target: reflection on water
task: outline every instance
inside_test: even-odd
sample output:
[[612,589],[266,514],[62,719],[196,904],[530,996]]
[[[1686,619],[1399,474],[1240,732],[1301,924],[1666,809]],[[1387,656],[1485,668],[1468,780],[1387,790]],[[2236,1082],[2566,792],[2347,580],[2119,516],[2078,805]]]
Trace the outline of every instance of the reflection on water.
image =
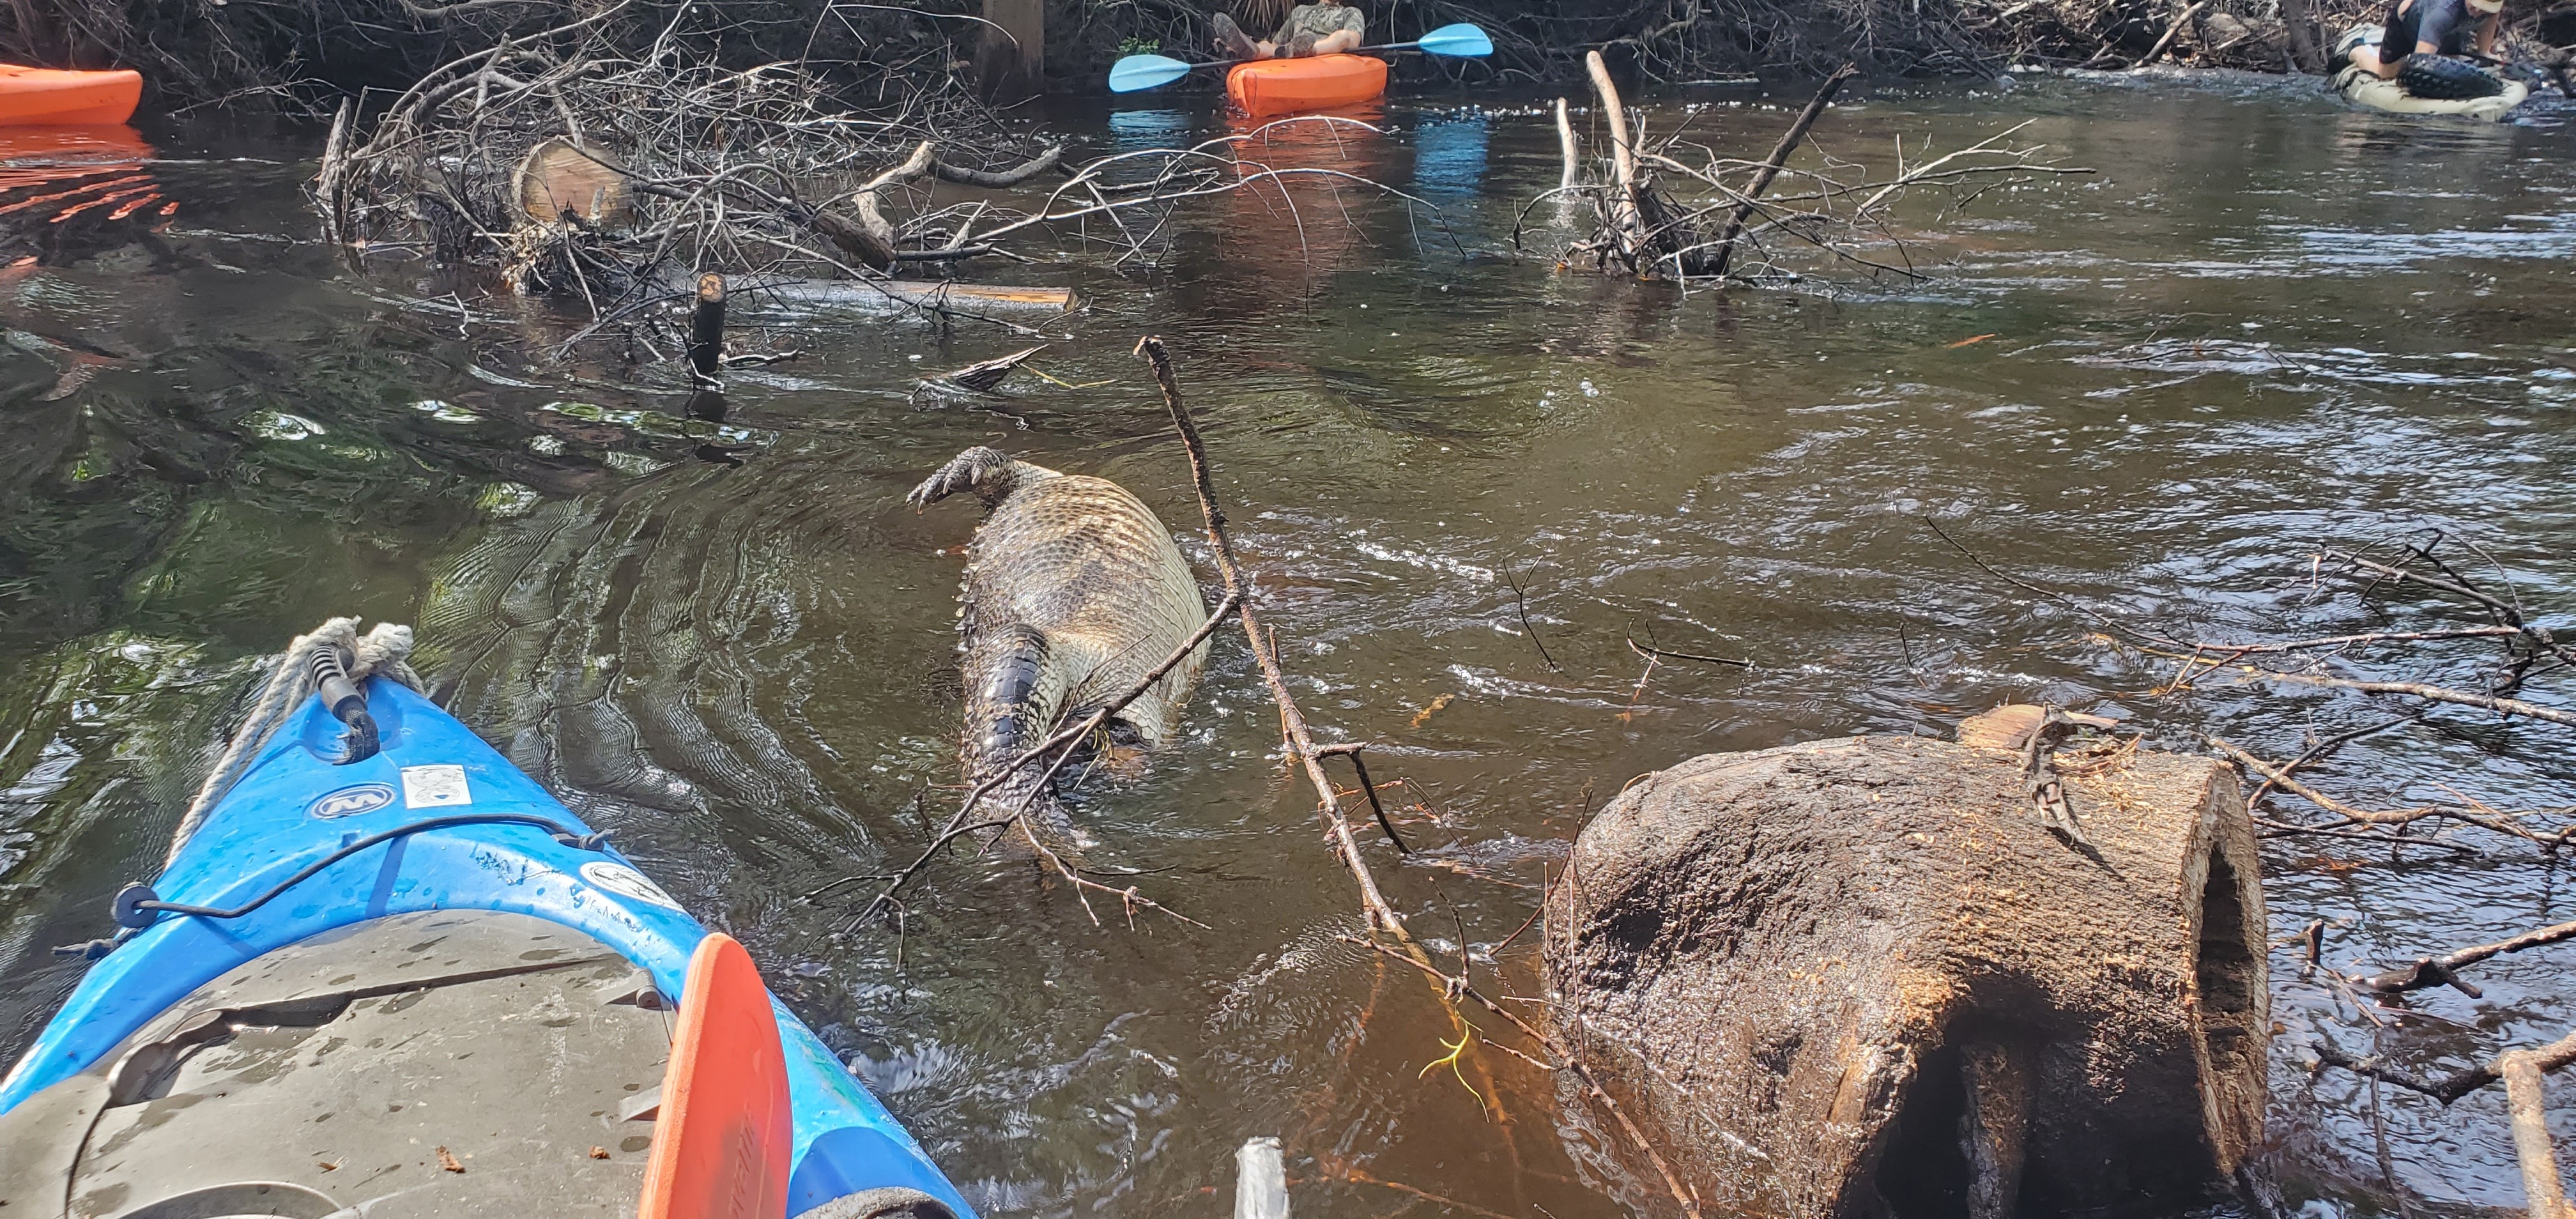
[[[995,1213],[1202,1216],[1221,1206],[1243,1138],[1282,1135],[1301,1215],[1603,1215],[1655,1195],[1543,1073],[1488,1047],[1425,1076],[1452,1031],[1419,984],[1344,943],[1356,906],[1276,760],[1275,718],[1242,647],[1222,638],[1176,745],[1137,785],[1087,802],[1102,862],[1209,928],[1093,926],[1060,888],[1012,861],[943,860],[916,892],[899,938],[796,895],[911,857],[955,790],[954,603],[968,514],[912,514],[901,493],[971,443],[1122,482],[1178,528],[1196,520],[1188,473],[1131,345],[1148,331],[1172,343],[1287,669],[1325,739],[1368,739],[1414,856],[1369,848],[1392,898],[1426,935],[1463,939],[1494,988],[1538,994],[1529,935],[1498,952],[1583,817],[1635,775],[1696,754],[1864,730],[1928,733],[2009,696],[2127,715],[2181,748],[2196,730],[2284,745],[2306,727],[2223,700],[2193,719],[2133,695],[2159,681],[2082,642],[2088,626],[1968,567],[1919,527],[1932,515],[2002,568],[2218,636],[2271,630],[2313,541],[2429,524],[2490,542],[2534,605],[2576,606],[2576,311],[2563,287],[2576,213],[2576,135],[2365,116],[2288,85],[2149,86],[2122,80],[1863,92],[1818,130],[1838,158],[1956,148],[2013,125],[2105,174],[1900,211],[1928,284],[1848,282],[1831,294],[1694,294],[1568,272],[1509,251],[1522,203],[1558,175],[1547,117],[1388,108],[1393,133],[1291,123],[1241,142],[1250,189],[1183,208],[1151,258],[1113,269],[1076,239],[987,275],[1077,288],[1095,304],[1026,372],[974,401],[913,393],[922,375],[1025,348],[1021,335],[871,312],[743,310],[745,341],[798,358],[727,369],[721,396],[638,350],[544,360],[567,320],[384,251],[358,279],[311,240],[298,188],[313,148],[174,137],[0,203],[148,172],[164,202],[11,213],[0,387],[13,428],[0,499],[0,1039],[14,1051],[77,975],[45,948],[98,935],[108,894],[145,870],[244,694],[250,656],[336,612],[418,623],[424,670],[457,713],[635,854],[694,910],[748,942],[782,992]],[[2286,848],[2268,860],[2277,929],[2343,918],[2349,954],[2391,961],[2555,921],[2550,869],[2505,863],[2470,874],[2343,868]],[[2334,1001],[2276,968],[2277,1125],[2323,1193],[2358,1198],[2377,1177],[2366,1097],[2333,1076],[2313,1088],[2287,1055]],[[2516,1206],[2499,1098],[2473,1095],[2445,1113],[2392,1093],[2385,1113],[2400,1182],[2445,1204]],[[2555,1038],[2574,1022],[2560,958],[2533,952],[2480,967],[2489,998],[2420,997],[2458,1029],[2401,1043],[2424,1058]],[[1093,156],[1234,134],[1204,97],[1059,118]],[[1804,93],[1692,113],[1645,99],[1651,130],[1689,130],[1723,157],[1759,157]],[[2576,804],[2564,765],[2500,755],[2475,759],[2496,798]],[[1626,638],[1758,660],[1754,672],[1665,666],[1642,683]],[[2338,779],[2404,772],[2403,741],[2352,746]],[[1573,240],[1537,209],[1526,242]],[[1436,216],[1352,177],[1436,202]]]
[[164,219],[177,213],[178,202],[166,198],[144,164],[153,150],[132,127],[118,126],[0,126],[0,227],[13,229],[31,223],[60,225],[90,213],[110,222],[141,214]]
[[1413,130],[1414,164],[1411,193],[1440,205],[1471,199],[1480,192],[1487,164],[1488,117],[1481,113],[1425,121]]
[[1130,152],[1156,148],[1180,146],[1194,141],[1201,122],[1186,111],[1169,108],[1123,108],[1109,112],[1105,125],[1114,152]]

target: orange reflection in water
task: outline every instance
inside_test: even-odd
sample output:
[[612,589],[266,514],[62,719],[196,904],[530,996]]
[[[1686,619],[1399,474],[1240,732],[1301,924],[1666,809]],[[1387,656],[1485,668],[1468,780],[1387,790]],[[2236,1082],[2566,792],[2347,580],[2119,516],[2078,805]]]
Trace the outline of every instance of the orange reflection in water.
[[93,212],[109,220],[120,220],[148,211],[154,217],[168,217],[178,210],[178,201],[166,198],[144,166],[154,151],[131,126],[0,126],[0,216],[56,224]]
[[1363,240],[1355,215],[1364,210],[1355,194],[1373,193],[1364,181],[1382,181],[1389,150],[1387,137],[1373,127],[1384,119],[1382,108],[1372,105],[1286,119],[1253,120],[1230,112],[1228,126],[1238,138],[1233,149],[1245,186],[1231,195],[1234,213],[1225,258],[1253,274],[1294,280],[1342,266]]

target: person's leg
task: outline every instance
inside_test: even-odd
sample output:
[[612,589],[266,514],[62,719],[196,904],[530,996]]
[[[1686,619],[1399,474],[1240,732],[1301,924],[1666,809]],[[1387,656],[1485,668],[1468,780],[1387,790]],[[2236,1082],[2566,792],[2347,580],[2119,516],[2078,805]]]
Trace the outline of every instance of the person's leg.
[[1312,49],[1313,54],[1328,54],[1355,52],[1362,44],[1363,36],[1360,31],[1346,28],[1327,35],[1317,40]]
[[1209,26],[1217,53],[1231,58],[1248,59],[1268,58],[1271,54],[1268,45],[1251,40],[1227,14],[1220,12],[1210,16]]

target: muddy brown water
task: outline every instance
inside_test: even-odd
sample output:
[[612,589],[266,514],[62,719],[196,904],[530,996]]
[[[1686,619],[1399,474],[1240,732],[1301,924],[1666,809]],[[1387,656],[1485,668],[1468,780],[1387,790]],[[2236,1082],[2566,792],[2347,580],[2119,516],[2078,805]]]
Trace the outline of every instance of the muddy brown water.
[[[2006,697],[2111,713],[2176,748],[2206,728],[2282,753],[2374,712],[2343,698],[2148,697],[2165,673],[2087,642],[2088,620],[1976,568],[1924,527],[1931,517],[1998,568],[2164,627],[2235,638],[2372,622],[2363,602],[2305,584],[2313,544],[2440,529],[2487,545],[2546,623],[2576,624],[2576,139],[2557,110],[2495,127],[2357,114],[2293,81],[2023,78],[2017,85],[1864,88],[1818,129],[1825,151],[1878,166],[2008,128],[2100,173],[1907,210],[1926,282],[1823,271],[1799,290],[1682,295],[1512,253],[1513,217],[1557,172],[1542,97],[1399,102],[1385,135],[1345,134],[1331,163],[1439,205],[1440,216],[1354,188],[1204,201],[1173,219],[1158,265],[1117,267],[1080,245],[993,277],[1078,285],[1092,304],[1003,396],[971,405],[915,398],[915,377],[1024,346],[995,328],[772,303],[739,309],[740,335],[805,354],[730,375],[725,419],[693,418],[672,365],[534,358],[560,324],[382,253],[355,277],[314,244],[297,192],[318,140],[162,125],[148,170],[177,211],[94,209],[55,226],[11,214],[0,381],[10,431],[0,557],[0,1048],[14,1056],[79,974],[46,949],[103,933],[107,895],[151,866],[263,652],[334,612],[417,623],[427,670],[454,711],[621,844],[704,919],[745,939],[779,988],[990,1214],[1208,1216],[1228,1207],[1237,1144],[1281,1135],[1301,1215],[1657,1213],[1647,1179],[1549,1077],[1482,1044],[1436,1067],[1453,1032],[1423,988],[1342,941],[1359,926],[1351,883],[1326,853],[1239,635],[1223,635],[1180,740],[1137,782],[1089,798],[1099,860],[1204,927],[1079,904],[1014,861],[943,862],[911,896],[902,928],[841,927],[854,901],[798,895],[911,857],[953,779],[952,599],[972,507],[903,508],[910,483],[973,443],[1124,482],[1181,531],[1195,527],[1186,470],[1130,346],[1147,331],[1171,340],[1298,697],[1324,737],[1370,740],[1415,855],[1371,843],[1370,862],[1423,937],[1471,951],[1497,990],[1537,993],[1531,935],[1499,954],[1585,814],[1634,776],[1692,755],[1853,732],[1933,733]],[[2277,953],[2274,1127],[2293,1194],[2337,1215],[2396,1204],[2516,1205],[2500,1098],[2385,1098],[2385,1174],[2365,1087],[2300,1069],[2298,1045],[2369,1029]],[[2276,933],[2333,918],[2335,960],[2397,960],[2567,918],[2557,868],[2514,858],[2444,865],[2275,843],[2267,875]],[[2333,773],[2363,792],[2445,780],[2499,804],[2576,804],[2566,734],[2526,727],[2372,740]],[[2428,1067],[2559,1036],[2576,1017],[2564,947],[2481,966],[2486,999],[2430,993],[2386,1044]],[[1650,130],[1692,129],[1733,156],[1766,149],[1800,89],[1650,99]],[[1220,128],[1204,98],[1051,113],[1087,152],[1149,146]],[[1627,639],[1758,664],[1641,666]],[[1543,204],[1525,241],[1567,239]]]

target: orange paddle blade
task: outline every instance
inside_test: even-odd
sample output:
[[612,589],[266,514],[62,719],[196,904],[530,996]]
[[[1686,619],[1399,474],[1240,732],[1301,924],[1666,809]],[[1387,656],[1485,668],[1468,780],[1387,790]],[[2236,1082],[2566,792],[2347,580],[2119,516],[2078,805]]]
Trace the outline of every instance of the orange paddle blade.
[[789,1179],[792,1123],[785,1059],[769,995],[745,949],[728,935],[710,932],[693,952],[662,1090],[661,1103],[639,1211],[640,1219],[784,1219]]

